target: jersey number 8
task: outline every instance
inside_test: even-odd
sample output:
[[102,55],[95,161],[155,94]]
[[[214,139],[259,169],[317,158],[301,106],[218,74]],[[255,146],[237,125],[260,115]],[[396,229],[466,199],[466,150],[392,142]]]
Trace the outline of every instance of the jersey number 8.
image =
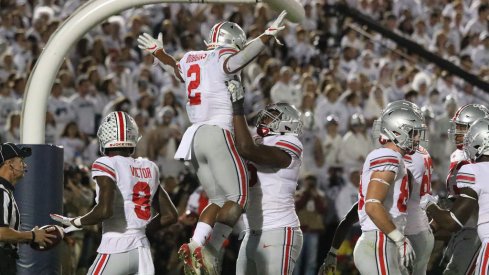
[[150,186],[145,182],[139,181],[133,186],[132,200],[135,205],[134,212],[135,210],[136,216],[140,219],[145,220],[149,220],[151,215],[150,202],[150,196],[151,198],[150,190]]

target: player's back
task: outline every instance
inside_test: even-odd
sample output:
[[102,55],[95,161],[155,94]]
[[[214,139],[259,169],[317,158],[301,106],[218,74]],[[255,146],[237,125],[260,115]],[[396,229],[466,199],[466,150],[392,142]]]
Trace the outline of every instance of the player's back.
[[[130,157],[114,156],[112,157],[102,157],[96,160],[92,166],[92,177],[102,176],[106,176],[112,179],[116,184],[117,188],[114,200],[113,211],[113,215],[109,218],[103,221],[103,232],[102,241],[98,251],[100,252],[109,251],[113,253],[119,251],[125,251],[129,248],[138,247],[145,237],[145,228],[151,218],[151,204],[159,185],[159,174],[157,166],[152,162],[146,159],[141,158],[135,159]],[[98,203],[99,192],[97,185],[97,195],[96,200]]]
[[225,81],[233,79],[238,75],[226,74],[223,69],[224,61],[230,54],[237,51],[230,48],[215,48],[217,49],[206,51],[191,51],[185,54],[179,63],[183,79],[184,79],[187,93],[187,102],[186,106],[189,118],[192,123],[196,123],[216,125],[226,129],[232,129],[232,107]]
[[383,203],[384,207],[389,214],[397,228],[403,233],[406,222],[407,206],[407,201],[409,198],[409,193],[408,178],[402,157],[399,153],[387,148],[379,148],[372,151],[367,157],[362,170],[362,174],[359,189],[359,202],[358,209],[360,224],[363,231],[379,230],[367,214],[365,210],[365,200],[372,173],[376,171],[389,171],[395,173],[394,184],[390,186],[389,190]]

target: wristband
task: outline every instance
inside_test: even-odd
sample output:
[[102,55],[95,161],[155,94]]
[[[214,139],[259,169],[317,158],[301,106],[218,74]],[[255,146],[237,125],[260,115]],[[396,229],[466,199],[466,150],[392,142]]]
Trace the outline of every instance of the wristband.
[[81,218],[79,217],[75,218],[73,221],[73,225],[79,228],[82,227],[81,220]]
[[395,229],[388,234],[387,235],[391,240],[397,243],[398,242],[402,241],[404,238],[404,236],[399,230]]
[[32,229],[31,234],[32,234],[32,238],[31,242],[34,242],[35,240],[35,233]]
[[239,101],[232,104],[233,111],[233,115],[237,115],[240,116],[244,115],[244,107],[242,103],[243,100],[239,100]]

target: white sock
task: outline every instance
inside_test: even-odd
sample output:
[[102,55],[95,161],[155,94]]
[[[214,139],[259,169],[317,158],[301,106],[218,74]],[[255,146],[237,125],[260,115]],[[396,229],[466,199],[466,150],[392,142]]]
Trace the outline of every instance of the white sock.
[[209,245],[213,247],[216,251],[220,251],[224,243],[224,241],[228,238],[232,231],[232,227],[229,226],[222,223],[217,222],[214,227],[211,236],[209,243]]
[[192,239],[194,241],[200,245],[198,246],[203,246],[209,238],[213,229],[209,224],[202,222],[198,222],[193,234]]

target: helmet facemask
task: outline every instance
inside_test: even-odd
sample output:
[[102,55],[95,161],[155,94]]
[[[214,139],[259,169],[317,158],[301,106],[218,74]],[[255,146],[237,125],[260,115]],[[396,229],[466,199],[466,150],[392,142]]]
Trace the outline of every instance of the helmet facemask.
[[256,126],[257,130],[257,134],[263,137],[269,135],[294,135],[298,136],[302,133],[302,129],[303,123],[301,118],[301,114],[292,106],[285,103],[276,103],[268,106],[257,115]]
[[415,153],[418,149],[421,142],[427,142],[426,135],[426,126],[417,127],[413,127],[412,125],[403,124],[398,128],[402,131],[391,131],[384,128],[382,132],[386,137],[389,140],[396,144],[396,146],[400,148],[406,152],[406,153],[411,155]]

